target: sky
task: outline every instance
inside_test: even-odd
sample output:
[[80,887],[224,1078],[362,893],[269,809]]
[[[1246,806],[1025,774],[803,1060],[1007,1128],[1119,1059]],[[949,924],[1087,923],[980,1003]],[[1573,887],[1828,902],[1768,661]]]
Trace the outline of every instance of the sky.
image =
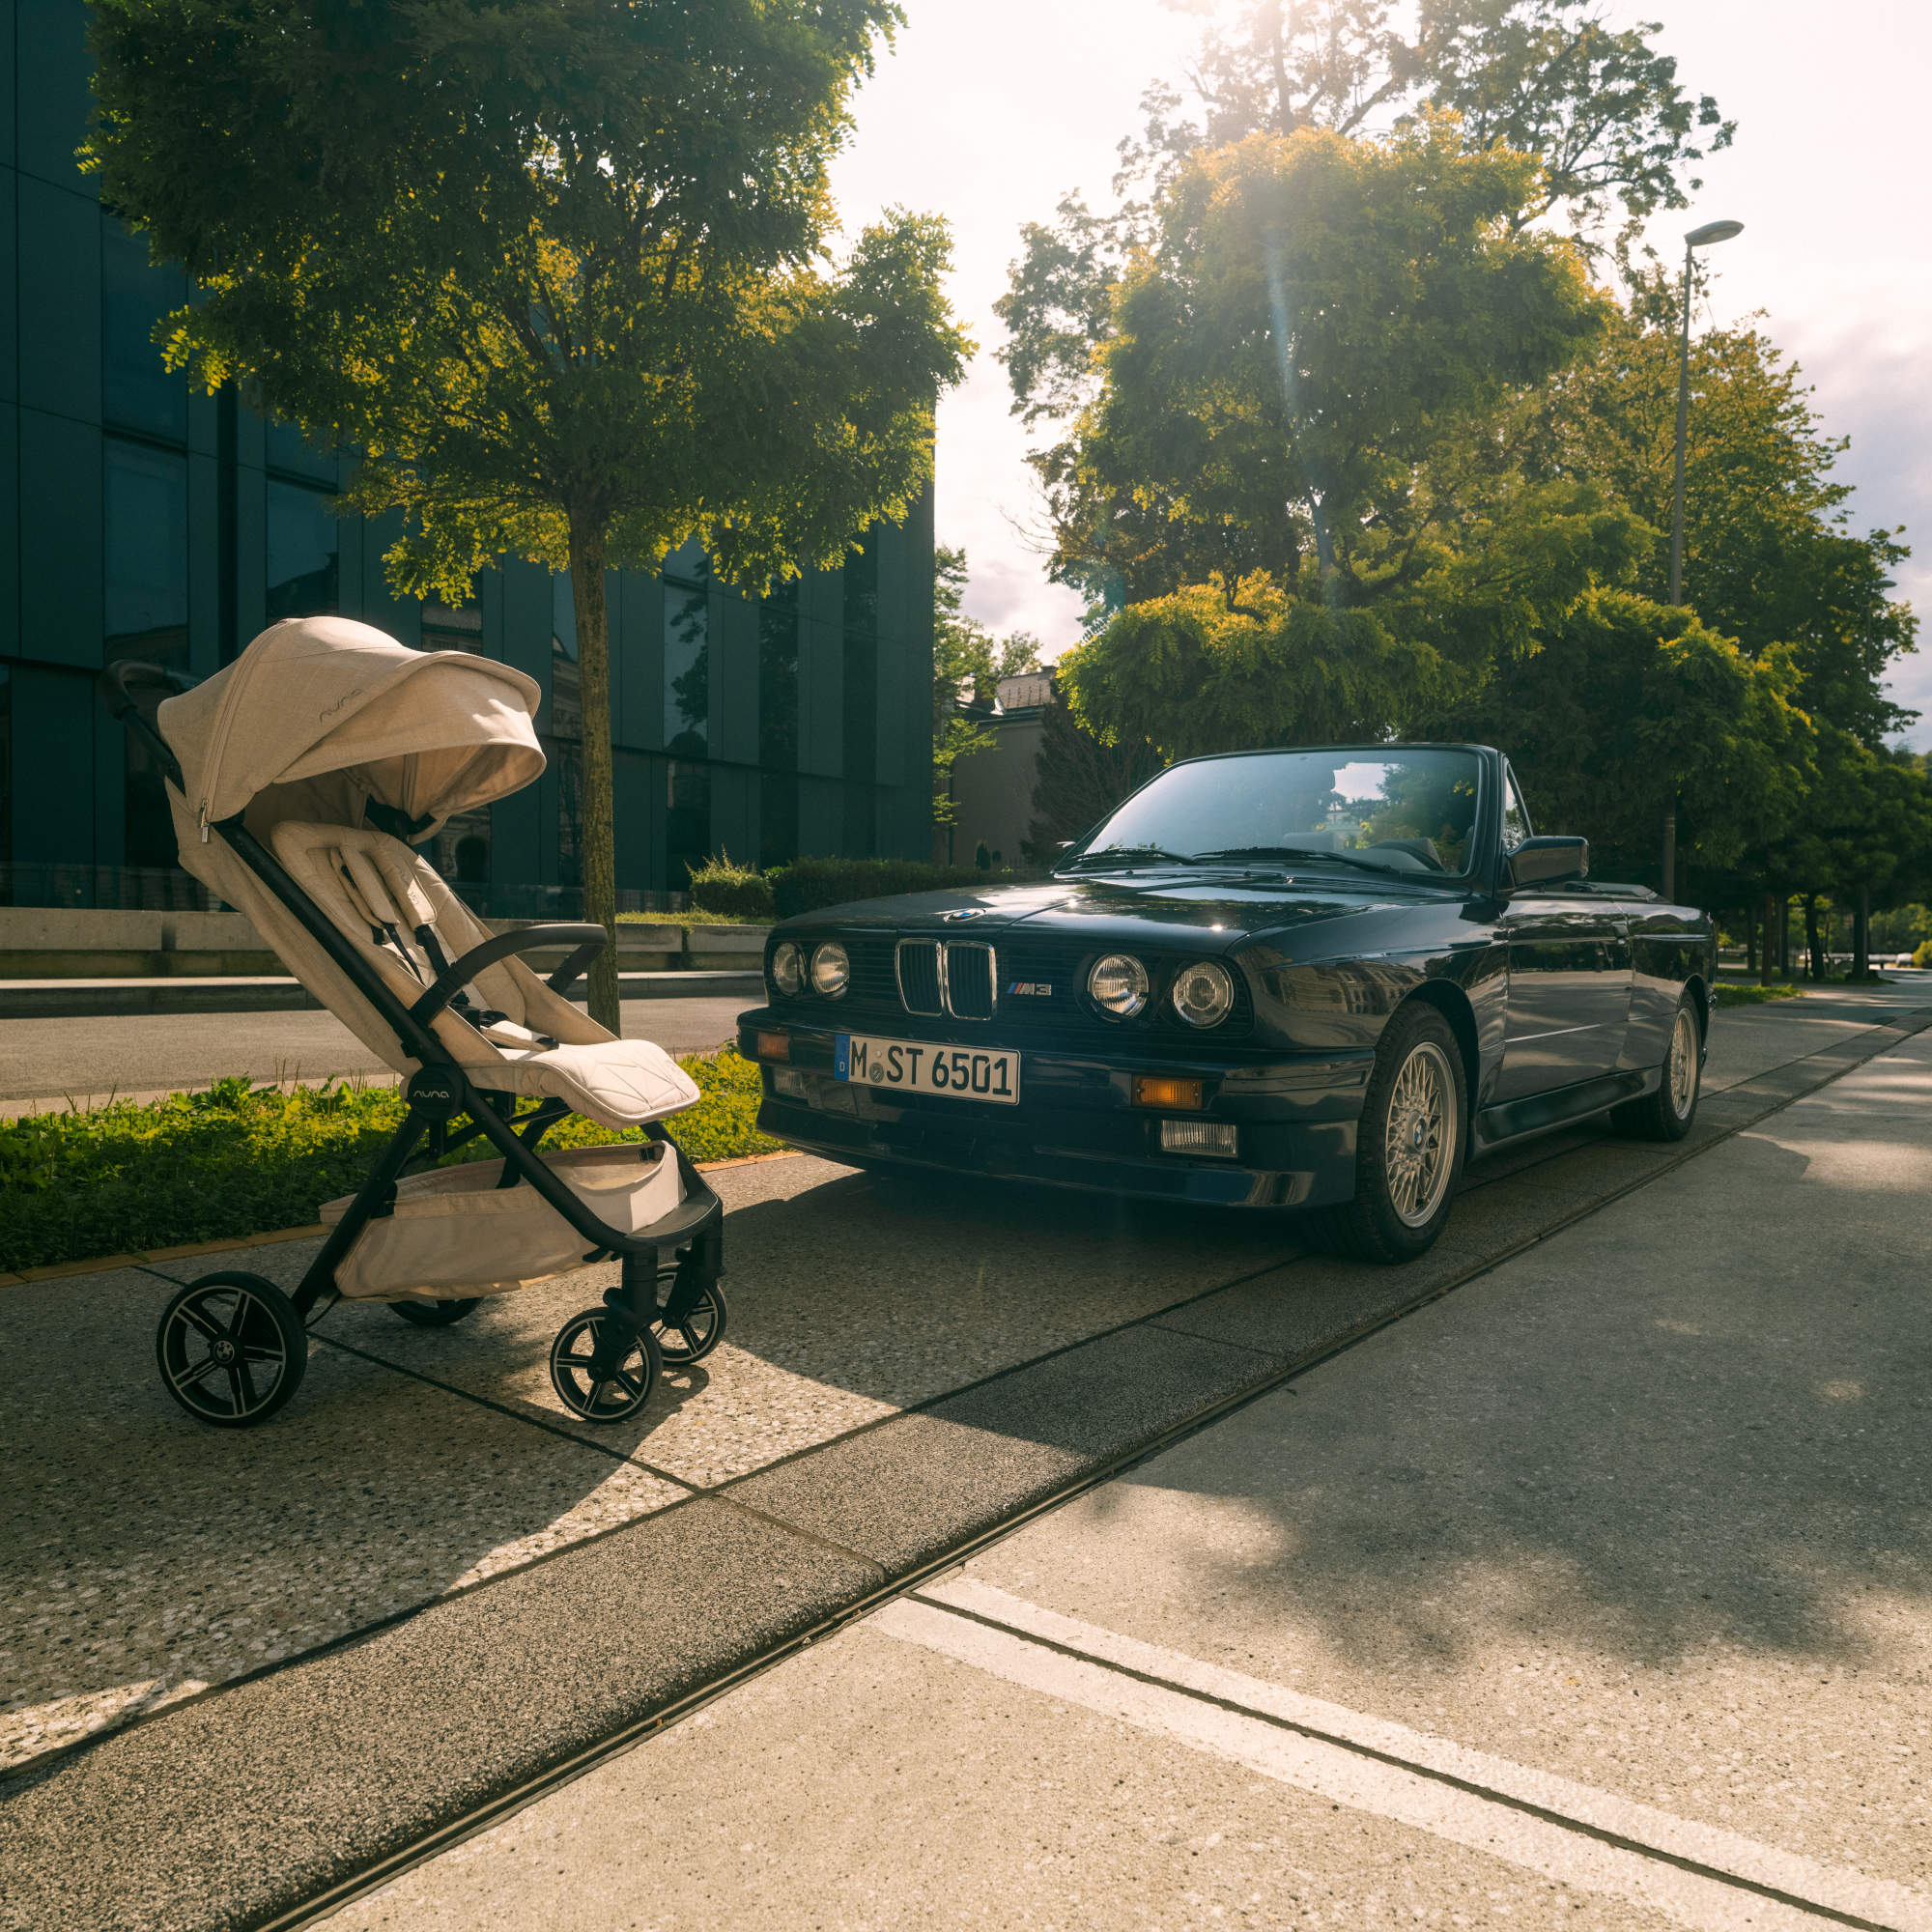
[[[1719,216],[1743,220],[1746,232],[1706,258],[1714,271],[1705,317],[1728,325],[1762,310],[1761,327],[1804,367],[1827,432],[1852,438],[1837,473],[1857,488],[1850,509],[1859,527],[1904,525],[1918,554],[1901,570],[1898,592],[1932,616],[1932,170],[1924,160],[1927,82],[1932,80],[1932,6],[1915,0],[1604,0],[1613,22],[1662,21],[1656,44],[1675,57],[1688,91],[1712,94],[1739,128],[1733,148],[1706,161],[1690,210],[1653,224],[1654,245],[1675,260],[1683,229]],[[1152,78],[1179,78],[1201,19],[1160,0],[904,0],[909,22],[857,100],[857,134],[836,167],[835,187],[848,234],[891,205],[945,213],[954,233],[953,304],[980,345],[966,382],[941,401],[938,427],[937,526],[941,542],[965,545],[972,568],[966,610],[997,630],[1032,630],[1050,658],[1078,638],[1080,600],[1047,582],[1037,535],[1041,512],[996,350],[1004,334],[993,312],[1026,222],[1050,220],[1061,193],[1077,188],[1104,206],[1118,140],[1137,127],[1137,99]],[[1932,623],[1922,651],[1901,661],[1892,696],[1926,715],[1902,736],[1917,749],[1932,748]]]

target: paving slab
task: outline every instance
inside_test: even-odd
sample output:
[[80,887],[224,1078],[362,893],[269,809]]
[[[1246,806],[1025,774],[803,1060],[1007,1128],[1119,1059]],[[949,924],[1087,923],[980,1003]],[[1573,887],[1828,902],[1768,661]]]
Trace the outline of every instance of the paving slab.
[[973,1560],[967,1574],[1079,1619],[1633,1797],[1686,1818],[1925,1890],[1932,1888],[1932,1036],[1918,1037],[1438,1303]]
[[315,1348],[298,1400],[265,1430],[222,1433],[198,1426],[166,1396],[153,1366],[151,1332],[173,1283],[130,1269],[0,1291],[0,1353],[11,1365],[6,1485],[0,1504],[0,1587],[11,1611],[0,1646],[0,1768],[371,1625],[682,1497],[687,1492],[638,1467],[340,1351]]
[[[807,1630],[878,1581],[870,1567],[724,1504],[700,1498],[623,1533],[582,1545],[357,1642],[118,1733],[21,1782],[0,1809],[0,1927],[25,1932],[60,1927],[213,1932],[260,1924],[387,1850],[408,1846],[520,1780],[553,1768],[762,1650]],[[682,1822],[665,1815],[650,1829],[665,1856],[682,1835]]]

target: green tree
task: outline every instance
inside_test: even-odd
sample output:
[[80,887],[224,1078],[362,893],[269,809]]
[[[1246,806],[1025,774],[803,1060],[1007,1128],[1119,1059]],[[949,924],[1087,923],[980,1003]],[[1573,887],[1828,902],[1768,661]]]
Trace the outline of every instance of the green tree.
[[[962,611],[970,574],[964,548],[940,546],[935,549],[933,718],[933,819],[936,826],[950,824],[955,816],[951,776],[958,758],[991,747],[996,739],[984,723],[1002,678],[1039,668],[1038,639],[1021,630],[1002,639]],[[962,714],[961,700],[977,700],[978,710]]]
[[1755,660],[1688,612],[1620,590],[1592,586],[1540,631],[1535,651],[1501,660],[1479,687],[1443,710],[1406,721],[1418,735],[1489,742],[1508,749],[1539,829],[1579,834],[1591,839],[1593,870],[1642,875],[1655,860],[1655,828],[1673,800],[1680,810],[1686,850],[1707,873],[1736,866],[1781,832],[1815,779],[1817,750],[1813,726],[1792,701],[1800,679],[1788,652],[1774,648]]
[[1022,854],[1034,866],[1051,866],[1062,843],[1078,838],[1131,793],[1159,773],[1166,761],[1147,740],[1122,738],[1109,745],[1078,723],[1065,703],[1056,699],[1043,710],[1041,742],[1037,756],[1032,817]]
[[[240,378],[262,406],[315,437],[364,452],[347,506],[405,516],[387,568],[399,591],[463,597],[477,570],[508,553],[572,573],[583,710],[585,915],[611,927],[615,909],[605,568],[648,566],[695,536],[726,581],[751,586],[839,559],[869,522],[901,516],[930,476],[933,397],[959,374],[966,346],[940,291],[949,249],[941,222],[901,213],[864,232],[838,271],[824,263],[832,217],[826,166],[849,128],[849,94],[900,16],[890,0],[508,0],[488,10],[419,0],[98,0],[94,30],[98,109],[89,156],[108,203],[199,282],[198,299],[163,324],[168,360],[211,387]],[[591,1008],[606,1026],[618,1020],[614,943],[592,975]]]
[[1517,398],[1593,339],[1607,309],[1565,242],[1512,225],[1539,178],[1528,156],[1465,147],[1451,122],[1433,120],[1389,145],[1350,141],[1323,129],[1258,136],[1190,160],[1161,196],[1159,245],[1139,259],[1115,294],[1115,336],[1097,353],[1102,387],[1076,421],[1056,502],[1063,574],[1111,572],[1124,584],[1127,608],[1059,667],[1076,717],[1104,738],[1146,739],[1170,755],[1271,740],[1373,733],[1480,671],[1496,654],[1531,649],[1538,621],[1572,602],[1595,572],[1621,569],[1634,542],[1628,517],[1575,481],[1525,479],[1512,446]]
[[[1656,209],[1682,207],[1703,155],[1729,145],[1734,131],[1709,96],[1691,98],[1678,83],[1675,62],[1650,45],[1656,24],[1611,29],[1591,0],[1423,0],[1410,10],[1380,0],[1250,0],[1232,29],[1209,31],[1189,71],[1191,99],[1160,80],[1143,98],[1144,130],[1122,142],[1114,208],[1095,212],[1079,196],[1063,197],[1052,224],[1029,224],[1000,312],[1009,336],[1003,350],[1018,411],[1033,425],[1067,420],[1092,397],[1095,352],[1114,332],[1113,292],[1135,256],[1154,242],[1158,196],[1196,153],[1234,144],[1252,134],[1321,126],[1351,136],[1415,128],[1430,112],[1459,114],[1472,145],[1533,155],[1543,165],[1536,185],[1506,217],[1518,229],[1550,214],[1564,218],[1588,249],[1599,248],[1605,221],[1621,220],[1626,234]],[[1037,459],[1050,478],[1058,453],[1049,447]]]
[[[1852,490],[1833,473],[1847,441],[1825,435],[1800,370],[1754,327],[1710,329],[1692,339],[1685,491],[1685,591],[1703,621],[1755,656],[1776,645],[1788,647],[1799,677],[1797,699],[1804,709],[1876,749],[1911,717],[1886,697],[1883,686],[1898,656],[1913,649],[1918,623],[1909,606],[1892,598],[1894,572],[1910,554],[1896,529],[1854,530],[1847,504]],[[1588,478],[1644,526],[1634,564],[1633,586],[1660,601],[1667,594],[1678,359],[1679,284],[1652,275],[1634,289],[1630,306],[1615,311],[1602,338],[1545,388],[1525,449],[1525,467],[1533,475]]]

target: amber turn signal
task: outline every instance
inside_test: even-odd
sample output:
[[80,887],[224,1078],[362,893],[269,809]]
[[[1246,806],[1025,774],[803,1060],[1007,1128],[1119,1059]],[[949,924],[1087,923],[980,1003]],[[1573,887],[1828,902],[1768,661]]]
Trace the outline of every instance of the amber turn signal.
[[1203,1105],[1203,1081],[1196,1079],[1138,1074],[1133,1077],[1132,1090],[1133,1104],[1138,1107],[1199,1111]]
[[774,1032],[758,1032],[755,1036],[755,1057],[762,1061],[785,1062],[789,1060],[790,1039],[787,1034]]

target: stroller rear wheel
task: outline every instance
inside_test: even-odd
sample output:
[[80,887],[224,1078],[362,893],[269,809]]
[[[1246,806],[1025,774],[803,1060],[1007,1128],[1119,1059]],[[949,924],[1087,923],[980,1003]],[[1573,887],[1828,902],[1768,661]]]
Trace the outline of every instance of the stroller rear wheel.
[[156,1331],[156,1358],[164,1384],[175,1400],[196,1419],[220,1428],[251,1427],[267,1420],[294,1396],[305,1374],[308,1342],[304,1325],[289,1297],[271,1283],[248,1273],[219,1271],[182,1289],[166,1305]]
[[598,1423],[618,1423],[639,1414],[648,1403],[664,1365],[657,1339],[648,1328],[637,1329],[604,1306],[583,1311],[564,1323],[553,1345],[549,1365],[554,1387],[566,1408],[581,1419]]
[[676,1268],[663,1270],[658,1281],[658,1316],[652,1327],[665,1364],[683,1367],[701,1361],[713,1351],[724,1334],[728,1312],[723,1290],[715,1281],[705,1285],[688,1310],[675,1321],[668,1320],[667,1312],[675,1295]]
[[392,1301],[388,1304],[393,1313],[412,1325],[427,1328],[438,1328],[450,1325],[464,1319],[481,1305],[481,1296],[450,1300],[420,1299]]

